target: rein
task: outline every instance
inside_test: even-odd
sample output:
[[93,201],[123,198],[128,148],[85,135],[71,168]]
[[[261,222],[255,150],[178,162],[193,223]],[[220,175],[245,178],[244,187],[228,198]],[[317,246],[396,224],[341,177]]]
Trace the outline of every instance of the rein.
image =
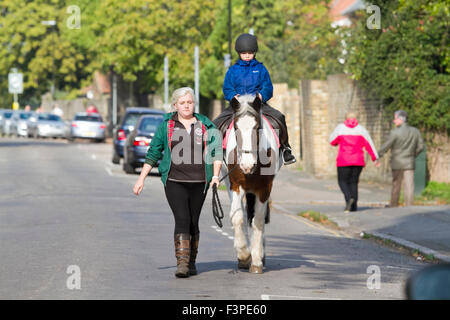
[[[223,227],[222,219],[224,218],[223,210],[220,201],[217,190],[217,187],[215,183],[212,188],[213,195],[212,204],[213,217],[217,225],[221,228]],[[238,164],[237,162],[230,171],[224,176],[219,180],[219,182],[223,181],[237,166]]]

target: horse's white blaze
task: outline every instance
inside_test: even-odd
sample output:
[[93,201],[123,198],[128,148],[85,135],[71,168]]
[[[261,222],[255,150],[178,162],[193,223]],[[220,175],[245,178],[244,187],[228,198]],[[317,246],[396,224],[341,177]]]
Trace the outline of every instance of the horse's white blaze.
[[234,191],[232,193],[232,198],[230,216],[234,231],[234,246],[237,251],[238,258],[242,260],[247,259],[250,254],[248,249],[246,236],[243,229],[244,220],[243,207],[242,201],[245,194],[241,188],[240,192],[238,193]]
[[262,266],[262,259],[264,256],[264,244],[263,246],[264,238],[264,225],[265,221],[264,221],[267,203],[268,202],[261,202],[258,197],[256,197],[255,208],[255,215],[253,219],[252,225],[253,229],[253,233],[251,245],[252,264],[256,266]]
[[[256,120],[251,115],[245,115],[240,118],[236,123],[236,128],[240,131],[242,139],[242,144],[241,149],[248,151],[252,150],[252,138],[255,133]],[[255,157],[253,153],[241,153],[240,166],[244,173],[248,173],[256,164],[257,159]]]

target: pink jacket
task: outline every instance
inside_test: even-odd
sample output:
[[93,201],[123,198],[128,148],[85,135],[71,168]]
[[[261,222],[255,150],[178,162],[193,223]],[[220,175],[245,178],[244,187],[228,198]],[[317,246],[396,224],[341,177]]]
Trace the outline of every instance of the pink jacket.
[[333,146],[339,145],[339,148],[337,158],[337,167],[348,166],[365,166],[363,147],[365,148],[373,161],[378,160],[378,155],[372,140],[369,134],[365,128],[358,124],[357,119],[347,119],[344,123],[337,126],[330,137],[330,144]]

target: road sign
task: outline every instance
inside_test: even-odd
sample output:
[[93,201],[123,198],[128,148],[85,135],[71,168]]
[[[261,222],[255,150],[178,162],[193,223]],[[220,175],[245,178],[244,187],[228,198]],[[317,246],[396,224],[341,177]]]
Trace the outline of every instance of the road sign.
[[224,54],[224,66],[227,70],[230,67],[231,63],[231,55],[229,54]]
[[14,94],[22,94],[23,92],[23,77],[22,73],[9,73],[8,75],[9,89],[9,93]]

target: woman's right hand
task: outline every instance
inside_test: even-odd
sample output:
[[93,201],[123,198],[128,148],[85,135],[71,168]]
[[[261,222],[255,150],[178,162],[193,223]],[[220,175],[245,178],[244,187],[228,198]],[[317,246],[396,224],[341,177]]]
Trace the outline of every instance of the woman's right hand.
[[140,178],[139,177],[135,184],[133,188],[133,190],[134,194],[138,196],[142,191],[144,186],[144,180]]

